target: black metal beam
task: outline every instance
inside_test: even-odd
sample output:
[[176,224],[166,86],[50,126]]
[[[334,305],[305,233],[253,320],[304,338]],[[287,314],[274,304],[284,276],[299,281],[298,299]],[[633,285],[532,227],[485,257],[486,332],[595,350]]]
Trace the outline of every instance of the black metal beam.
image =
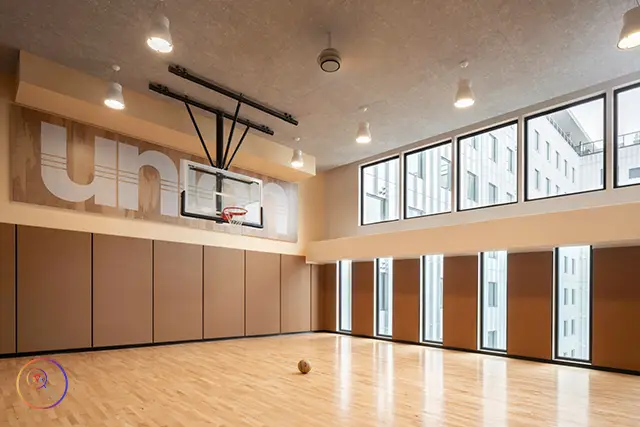
[[[199,101],[173,91],[167,87],[163,85],[151,82],[149,85],[149,90],[177,100],[203,110],[217,115],[220,113],[227,119],[233,120],[233,115],[221,109],[211,106]],[[274,131],[267,126],[255,123],[247,119],[242,118],[238,118],[237,122],[248,127],[269,135],[274,135]]]
[[222,164],[225,165],[228,157],[229,150],[231,145],[234,132],[237,121],[237,119],[241,105],[240,101],[239,103],[238,101],[234,116],[234,118],[230,131],[228,140],[226,146]]
[[218,84],[204,78],[198,76],[192,73],[182,66],[176,65],[169,65],[167,70],[171,73],[185,79],[214,91],[259,110],[279,119],[296,126],[298,125],[298,121],[290,114],[273,109],[258,102],[247,98],[242,94],[223,87]]
[[213,167],[214,165],[213,161],[207,148],[204,140],[198,126],[194,116],[193,115],[190,106],[189,108],[189,104],[185,103],[185,107],[186,107],[194,127],[197,133],[200,140],[202,146],[205,152],[211,166]]
[[249,128],[247,126],[244,131],[227,165],[225,165],[224,169],[228,170],[229,166],[230,167],[235,156],[243,142],[247,133]]

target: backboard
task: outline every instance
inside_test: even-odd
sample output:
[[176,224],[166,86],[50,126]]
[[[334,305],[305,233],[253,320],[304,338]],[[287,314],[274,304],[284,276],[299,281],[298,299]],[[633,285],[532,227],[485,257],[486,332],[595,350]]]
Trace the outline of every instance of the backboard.
[[229,207],[239,207],[247,210],[244,220],[243,225],[256,228],[263,228],[262,199],[263,182],[259,179],[183,159],[181,163],[182,179],[183,186],[181,194],[181,215],[187,217],[211,220],[221,223],[227,223],[222,217],[222,210]]

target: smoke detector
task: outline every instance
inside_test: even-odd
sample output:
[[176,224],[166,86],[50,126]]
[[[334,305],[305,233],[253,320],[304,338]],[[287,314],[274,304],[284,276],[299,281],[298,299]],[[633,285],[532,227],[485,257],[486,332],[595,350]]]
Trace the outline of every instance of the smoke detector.
[[329,47],[325,49],[319,54],[318,59],[318,63],[323,71],[330,73],[336,72],[340,69],[341,65],[341,60],[340,53],[335,49],[331,47],[331,35],[329,32],[328,37]]

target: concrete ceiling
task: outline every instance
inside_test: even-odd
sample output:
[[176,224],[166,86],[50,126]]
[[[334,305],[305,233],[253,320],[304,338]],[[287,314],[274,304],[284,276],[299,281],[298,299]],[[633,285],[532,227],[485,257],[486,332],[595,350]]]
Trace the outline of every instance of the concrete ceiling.
[[[0,43],[8,47],[0,50],[5,62],[0,69],[11,68],[18,48],[105,79],[110,77],[109,66],[115,62],[122,67],[120,79],[124,86],[145,93],[150,79],[233,112],[235,103],[165,72],[168,62],[180,64],[213,80],[294,115],[300,122],[298,128],[246,107],[241,114],[273,127],[275,141],[294,147],[293,137],[301,136],[300,148],[316,157],[319,170],[345,164],[639,70],[640,51],[620,52],[615,48],[624,12],[635,5],[635,0],[182,0],[166,0],[166,15],[170,18],[175,50],[167,56],[156,55],[145,46],[145,34],[157,2],[153,0],[16,0],[0,2]],[[472,79],[477,102],[470,110],[458,111],[452,105],[456,83],[461,74],[458,63],[467,58],[471,64],[464,74]],[[323,74],[316,62],[317,55],[327,44],[327,31],[332,32],[333,44],[343,56],[343,68],[336,74]],[[357,145],[354,141],[357,123],[361,118],[370,121],[374,141],[368,145]],[[369,104],[369,111],[363,115],[357,108]]]

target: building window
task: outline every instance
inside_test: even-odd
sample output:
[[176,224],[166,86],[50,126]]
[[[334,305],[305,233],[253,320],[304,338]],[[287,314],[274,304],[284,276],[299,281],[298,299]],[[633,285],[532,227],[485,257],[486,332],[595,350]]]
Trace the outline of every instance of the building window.
[[404,218],[410,218],[435,214],[451,211],[451,202],[452,198],[451,191],[451,160],[452,142],[446,142],[405,154],[404,159],[405,170],[404,175]]
[[548,196],[551,192],[551,180],[548,178],[546,178],[546,192]]
[[512,173],[514,173],[515,163],[515,155],[514,151],[510,148],[507,148],[507,170]]
[[498,142],[497,138],[493,135],[489,134],[490,149],[489,154],[490,158],[493,162],[497,162],[498,150]]
[[[629,87],[620,89],[614,92],[614,117],[616,121],[616,144],[614,144],[615,156],[614,154],[615,163],[616,179],[615,186],[622,186],[632,185],[640,183],[640,123],[638,119],[640,115],[640,85],[635,85]],[[628,174],[623,172],[628,171]]]
[[478,180],[476,175],[470,172],[467,172],[467,199],[474,202],[478,202]]
[[549,141],[546,141],[546,159],[547,161],[551,161],[551,149]]
[[[458,177],[462,178],[457,181],[458,206],[460,210],[491,206],[508,203],[505,196],[506,191],[517,196],[517,121],[500,126],[467,136],[460,137],[457,141],[459,151],[457,158]],[[487,191],[489,182],[500,183],[499,187],[502,191],[495,195]],[[507,153],[507,168],[498,158],[500,152]],[[470,145],[469,140],[475,140],[478,150],[473,150]],[[506,150],[511,150],[512,154]]]
[[[598,180],[598,171],[604,168],[605,94],[596,97],[567,106],[525,118],[526,128],[537,131],[551,146],[551,150],[555,151],[555,167],[558,171],[562,171],[566,179],[571,179],[571,183],[563,190],[563,194],[573,194],[596,190],[605,188],[603,183]],[[542,162],[535,154],[535,141],[531,141],[533,130],[525,133],[525,146],[526,152],[525,161],[527,174],[531,177],[535,169],[543,170]],[[524,200],[540,199],[548,196],[537,191],[533,184],[533,180],[529,177]]]
[[498,188],[494,185],[491,183],[488,184],[489,194],[489,202],[492,204],[496,204],[498,201]]
[[538,191],[540,188],[540,178],[541,178],[539,170],[536,169],[535,172],[535,187]]
[[399,219],[399,157],[393,158],[362,167],[361,170],[361,202],[362,200],[361,224],[368,224]]
[[[556,248],[556,260],[566,257],[576,259],[576,275],[557,274],[555,279],[556,285],[556,344],[555,352],[556,358],[567,358],[564,353],[569,353],[572,349],[576,350],[571,359],[582,361],[589,361],[591,346],[590,340],[591,318],[591,247],[586,246]],[[568,304],[568,289],[571,289],[571,304]],[[563,301],[559,301],[560,296],[564,296]],[[564,295],[559,294],[561,289]]]
[[494,251],[480,253],[481,277],[480,287],[481,297],[481,348],[486,349],[502,351],[506,351],[507,315],[507,251]]
[[392,333],[393,285],[393,258],[378,258],[375,263],[376,269],[376,285],[377,289],[376,296],[376,335],[384,337],[391,337]]
[[535,150],[539,152],[540,150],[540,135],[538,131],[536,129],[535,134]]
[[512,194],[507,192],[506,194],[507,200],[508,202],[512,202],[515,201],[515,196]]
[[560,188],[557,184],[556,187],[556,195],[560,194]]
[[475,137],[471,138],[470,138],[469,142],[469,146],[472,148],[477,150],[478,148],[478,139]]
[[338,275],[339,297],[339,331],[351,332],[351,320],[352,316],[351,312],[352,306],[352,264],[350,260],[343,260],[338,262]]
[[430,255],[422,257],[422,295],[423,341],[442,343],[443,311],[442,303],[443,299],[443,255]]
[[576,262],[575,258],[572,258],[571,261],[571,270],[573,275],[577,274],[576,273]]
[[568,257],[566,256],[564,256],[564,260],[563,265],[564,266],[563,270],[565,274],[568,273]]

